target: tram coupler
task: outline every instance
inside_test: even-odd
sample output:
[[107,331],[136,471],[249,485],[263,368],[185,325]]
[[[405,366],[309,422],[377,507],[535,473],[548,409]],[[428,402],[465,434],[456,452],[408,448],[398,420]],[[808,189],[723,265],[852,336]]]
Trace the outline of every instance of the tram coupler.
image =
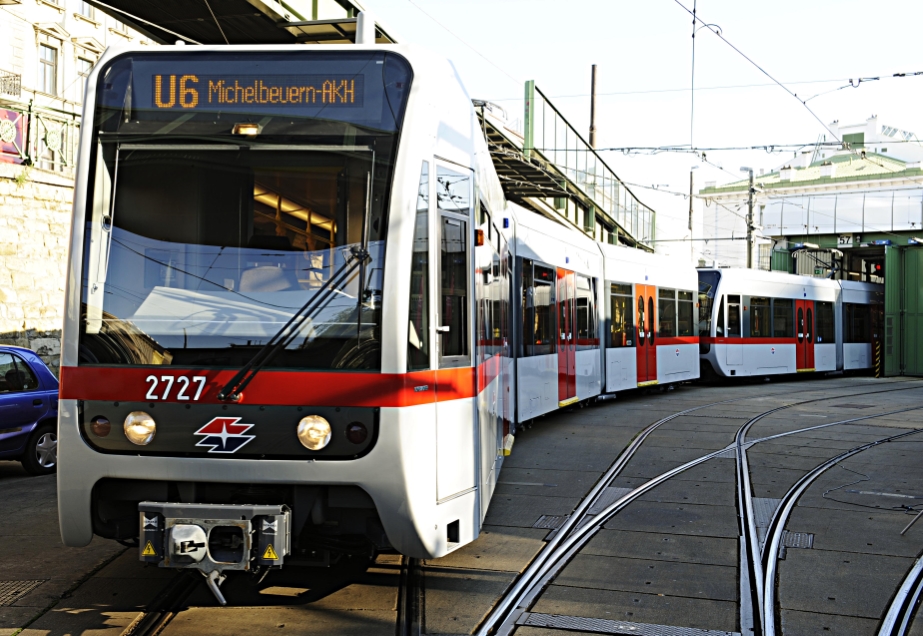
[[140,502],[139,507],[139,559],[166,568],[198,569],[206,577],[208,586],[220,604],[225,605],[225,600],[218,587],[224,580],[226,571],[251,571],[257,567],[279,568],[291,551],[291,510],[284,505],[186,504],[182,503]]

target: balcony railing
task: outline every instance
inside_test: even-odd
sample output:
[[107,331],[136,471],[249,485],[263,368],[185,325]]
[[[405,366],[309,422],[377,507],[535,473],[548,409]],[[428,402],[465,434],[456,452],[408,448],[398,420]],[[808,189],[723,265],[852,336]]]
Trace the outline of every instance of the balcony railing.
[[527,81],[526,85],[523,153],[528,160],[534,152],[557,168],[568,180],[574,184],[595,204],[597,211],[610,221],[616,223],[641,243],[653,242],[655,235],[655,213],[637,199],[613,171],[536,86],[533,81]]
[[0,71],[0,94],[1,94],[17,98],[21,96],[21,75],[4,71]]
[[36,106],[33,102],[25,103],[0,98],[0,162],[34,166],[41,169],[57,172],[71,178],[74,173],[80,121],[79,115],[71,114],[51,108]]

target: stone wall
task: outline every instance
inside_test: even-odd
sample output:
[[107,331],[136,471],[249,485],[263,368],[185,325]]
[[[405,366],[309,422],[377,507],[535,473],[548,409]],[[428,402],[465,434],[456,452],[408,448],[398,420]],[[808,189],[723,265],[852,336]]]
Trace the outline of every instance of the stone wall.
[[66,265],[74,188],[73,181],[50,172],[0,162],[0,343],[27,347],[37,352],[57,376],[59,370],[61,329],[63,324]]

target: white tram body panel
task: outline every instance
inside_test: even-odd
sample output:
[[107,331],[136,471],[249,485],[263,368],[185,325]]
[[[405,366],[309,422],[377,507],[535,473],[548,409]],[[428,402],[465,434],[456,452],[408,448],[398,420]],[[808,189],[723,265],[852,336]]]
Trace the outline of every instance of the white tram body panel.
[[[605,287],[603,295],[608,328],[603,339],[606,364],[606,392],[614,392],[657,384],[669,384],[697,379],[699,374],[696,291],[698,283],[695,269],[686,262],[621,246],[599,244],[605,263]],[[639,326],[637,301],[642,295],[649,300],[653,298],[655,331],[653,361],[646,356],[645,347],[650,347],[651,325],[646,325],[642,337]],[[634,334],[619,337],[618,317],[612,315],[616,308],[629,313],[629,323],[634,326]],[[632,303],[626,307],[613,304],[615,285],[630,285]],[[661,308],[676,307],[683,302],[685,310],[682,321],[661,315]],[[653,296],[639,292],[642,286],[650,289]],[[663,297],[668,303],[661,303],[661,290],[673,300]]]
[[[507,230],[519,272],[515,287],[522,294],[522,272],[523,262],[550,272],[570,272],[589,284],[590,290],[583,290],[583,299],[592,298],[585,310],[593,313],[587,329],[592,332],[589,341],[574,345],[574,360],[570,375],[576,392],[570,397],[571,402],[589,399],[602,393],[603,372],[601,355],[598,344],[600,311],[598,298],[601,281],[602,259],[596,243],[582,233],[510,203],[508,210],[512,227]],[[516,391],[519,421],[525,421],[553,411],[568,403],[568,396],[561,395],[562,369],[561,336],[572,341],[576,338],[576,334],[562,330],[553,334],[552,343],[543,343],[548,353],[535,353],[542,344],[536,345],[534,351],[522,346],[516,360]],[[551,292],[552,301],[551,316],[560,320],[560,299],[554,295],[559,291],[556,278],[543,288]],[[519,329],[520,337],[529,337],[528,330]],[[533,305],[540,301],[533,297]],[[516,324],[525,324],[521,318]]]
[[[843,342],[840,363],[843,370],[871,369],[874,364],[874,342],[881,339],[882,334],[878,333],[875,327],[880,328],[880,320],[874,320],[875,308],[883,305],[883,290],[882,285],[855,281],[841,281],[841,297],[838,306],[839,319],[838,324],[842,334],[838,342]],[[872,307],[870,323],[867,328],[871,331],[870,338],[864,338],[860,333],[850,338],[849,329],[859,307],[864,314],[864,307]],[[856,340],[867,340],[860,343]]]
[[702,361],[721,376],[758,376],[807,372],[825,372],[871,367],[872,316],[881,299],[882,286],[876,284],[815,278],[776,272],[728,268],[724,269],[700,269],[700,306],[708,305],[707,315],[701,316],[702,342]]
[[[438,558],[477,538],[517,423],[611,391],[696,378],[693,308],[695,270],[641,252],[597,244],[586,235],[506,201],[471,102],[452,64],[416,46],[351,46],[346,51],[300,46],[181,46],[107,50],[88,78],[84,125],[75,194],[62,355],[58,475],[60,528],[65,545],[85,546],[95,534],[123,541],[146,536],[138,518],[141,503],[177,507],[263,505],[262,496],[287,509],[295,550],[347,535],[418,558]],[[666,327],[656,320],[660,308],[644,312],[652,354],[643,358],[650,379],[640,380],[637,346],[607,347],[611,281],[623,282],[658,304],[665,289],[674,293],[664,304]],[[360,274],[336,283],[331,300],[275,352],[286,361],[247,371],[279,334],[350,265]],[[319,447],[301,433],[320,418],[328,434]],[[129,436],[129,419],[140,412],[148,437]],[[319,95],[342,109],[291,101]],[[201,386],[193,399],[171,387]],[[530,267],[531,293],[523,288],[524,262]],[[229,396],[225,393],[241,376],[248,382]],[[315,62],[321,75],[296,75]],[[528,323],[528,352],[521,335]],[[343,84],[361,75],[365,84]]]
[[[477,164],[490,159],[471,102],[450,63],[419,48],[403,46],[350,46],[349,54],[387,51],[409,62],[413,75],[394,161],[390,187],[381,311],[381,382],[397,392],[384,403],[402,402],[407,405],[379,407],[375,445],[367,454],[345,461],[242,460],[228,456],[199,457],[102,454],[87,441],[77,395],[80,366],[81,271],[83,265],[90,162],[80,162],[70,251],[67,308],[62,355],[63,386],[73,389],[60,403],[59,509],[62,537],[67,546],[87,545],[94,533],[94,487],[102,480],[151,483],[240,484],[264,487],[361,489],[370,499],[390,544],[403,554],[426,558],[439,557],[477,538],[502,461],[504,414],[503,392],[510,380],[509,353],[497,342],[495,372],[480,374],[474,358],[476,298],[472,274],[458,298],[465,298],[467,359],[441,359],[436,346],[429,347],[427,368],[401,381],[408,369],[408,289],[416,230],[421,223],[430,236],[424,253],[433,270],[425,278],[432,309],[439,306],[440,215],[461,220],[463,229],[454,240],[473,246],[475,228],[487,230],[487,225],[475,223],[475,211],[480,200],[501,215],[505,206],[493,166]],[[295,46],[163,47],[155,51],[108,48],[88,81],[87,111],[92,113],[99,71],[121,55],[166,55],[277,54],[304,55],[307,61],[314,52],[334,52],[326,47]],[[440,209],[441,191],[461,179],[468,191],[455,215]],[[272,392],[273,370],[258,374],[243,396]],[[435,319],[426,321],[425,332],[414,334],[417,341],[436,343],[441,337]],[[93,155],[94,131],[88,124],[81,131],[82,156]],[[320,382],[335,390],[338,379],[305,376],[305,386]],[[479,267],[492,258],[479,248],[470,252]],[[220,383],[210,371],[206,394],[216,393]],[[327,502],[360,509],[365,504],[335,501],[332,494]],[[421,220],[418,202],[432,201]],[[431,176],[421,194],[421,169]],[[496,241],[497,250],[506,255],[506,241]],[[436,174],[443,169],[451,176],[442,181]],[[179,372],[162,365],[157,373]],[[338,376],[351,383],[351,373]],[[213,408],[223,408],[212,398]],[[224,406],[232,414],[234,404]]]

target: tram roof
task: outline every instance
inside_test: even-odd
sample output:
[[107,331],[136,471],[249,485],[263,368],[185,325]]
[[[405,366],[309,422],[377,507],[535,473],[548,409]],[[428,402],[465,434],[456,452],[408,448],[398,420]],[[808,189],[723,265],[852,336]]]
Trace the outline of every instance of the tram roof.
[[[184,0],[87,0],[89,4],[160,43],[174,43],[179,37],[198,44],[318,44],[322,43],[343,44],[355,42],[358,12],[364,8],[353,0],[333,0],[342,10],[342,15],[323,19],[307,19],[315,16],[302,16],[288,4],[272,0],[224,0],[208,3]],[[376,42],[384,44],[397,42],[392,36],[376,23]]]

